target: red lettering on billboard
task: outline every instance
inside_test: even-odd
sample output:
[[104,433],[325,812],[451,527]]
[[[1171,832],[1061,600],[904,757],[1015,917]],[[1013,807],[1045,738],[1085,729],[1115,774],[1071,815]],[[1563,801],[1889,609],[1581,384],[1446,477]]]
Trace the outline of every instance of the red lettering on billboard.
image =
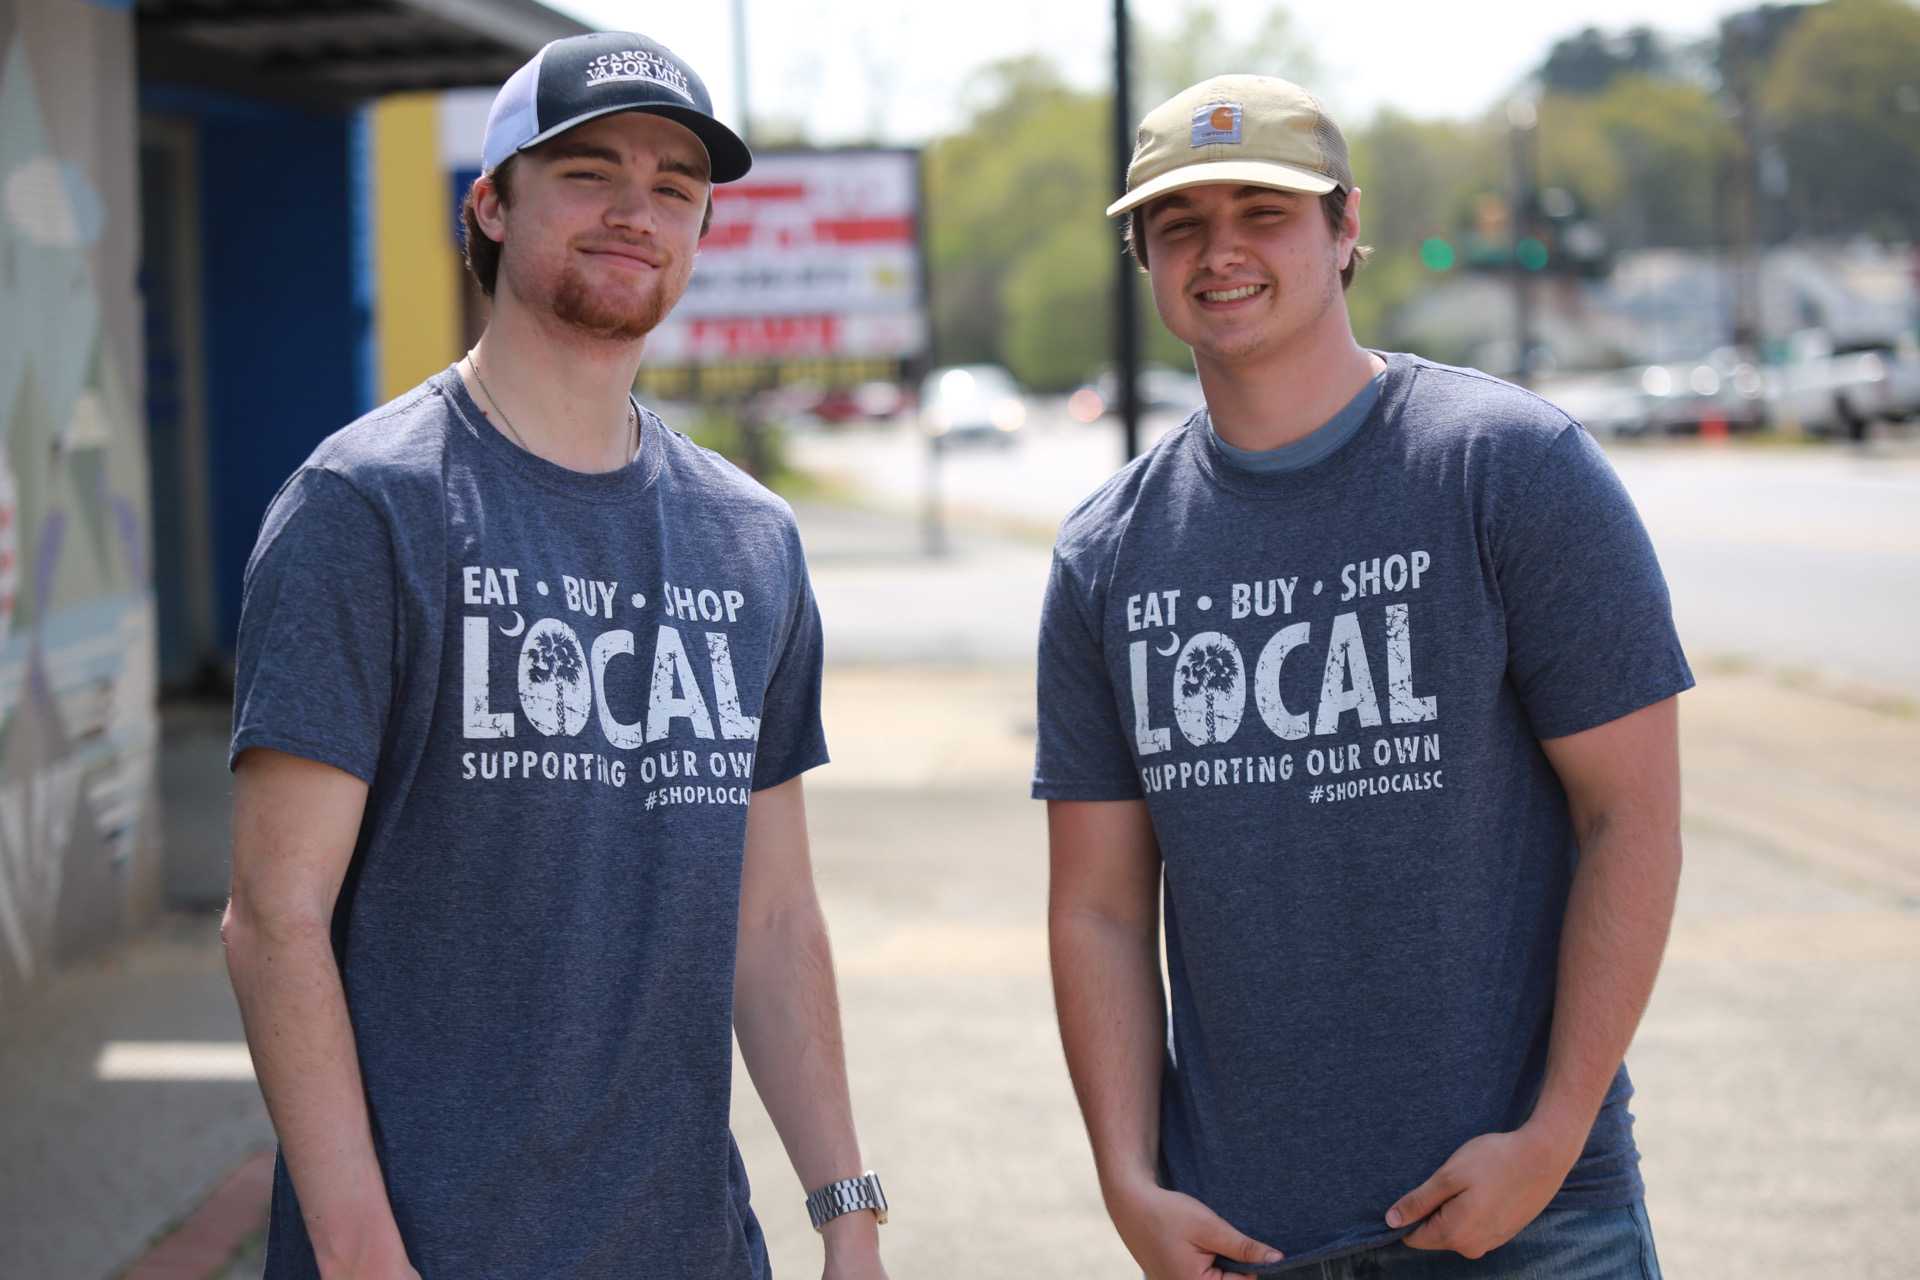
[[837,349],[840,331],[839,317],[830,315],[727,317],[695,319],[690,326],[694,348],[709,358],[743,359],[831,354]]

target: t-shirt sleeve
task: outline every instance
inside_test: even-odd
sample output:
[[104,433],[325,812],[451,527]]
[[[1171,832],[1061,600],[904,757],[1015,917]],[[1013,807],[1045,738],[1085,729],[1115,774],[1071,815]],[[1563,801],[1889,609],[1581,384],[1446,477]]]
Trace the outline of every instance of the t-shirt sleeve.
[[826,762],[829,758],[821,714],[823,667],[823,625],[796,533],[793,537],[793,557],[798,577],[796,597],[784,644],[768,682],[762,704],[761,721],[754,765],[753,789],[760,790],[776,786]]
[[1032,794],[1037,799],[1080,800],[1129,800],[1143,796],[1098,633],[1088,615],[1088,606],[1066,563],[1056,552],[1042,608],[1037,661],[1037,742]]
[[1507,625],[1508,671],[1538,739],[1556,738],[1596,727],[1692,687],[1694,680],[1675,629],[1667,586],[1650,539],[1627,492],[1597,443],[1580,427],[1570,424],[1555,440],[1518,503],[1513,521],[1493,549]]
[[397,598],[391,536],[383,519],[346,479],[311,466],[293,475],[268,509],[245,576],[236,653],[234,721],[229,767],[250,747],[272,748],[336,767],[372,783],[396,684]]

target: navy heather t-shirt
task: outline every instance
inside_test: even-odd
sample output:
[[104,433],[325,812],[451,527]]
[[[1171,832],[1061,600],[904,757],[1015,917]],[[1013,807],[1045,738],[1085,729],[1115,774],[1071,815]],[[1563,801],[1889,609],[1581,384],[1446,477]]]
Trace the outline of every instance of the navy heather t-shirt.
[[[1564,792],[1538,741],[1587,730],[1691,687],[1661,572],[1633,505],[1590,435],[1546,401],[1485,375],[1393,353],[1376,405],[1346,444],[1308,466],[1256,473],[1228,464],[1201,413],[1113,478],[1065,520],[1058,538],[1039,642],[1039,730],[1034,795],[1060,800],[1146,799],[1162,856],[1172,1023],[1160,1114],[1163,1178],[1298,1264],[1392,1239],[1383,1214],[1471,1138],[1524,1123],[1544,1080],[1562,919],[1577,852]],[[1623,1067],[1554,1207],[1619,1206],[1641,1194]]]
[[[403,1239],[424,1280],[638,1276],[730,1280],[767,1275],[767,1258],[729,1126],[732,993],[747,799],[826,760],[820,720],[821,630],[792,514],[785,503],[644,411],[637,460],[606,475],[573,473],[517,448],[492,428],[450,369],[325,441],[271,504],[247,573],[238,651],[233,754],[265,746],[333,765],[370,783],[365,817],[333,924],[378,1156]],[[266,1275],[277,1280],[318,1276],[285,1164],[277,1171]]]

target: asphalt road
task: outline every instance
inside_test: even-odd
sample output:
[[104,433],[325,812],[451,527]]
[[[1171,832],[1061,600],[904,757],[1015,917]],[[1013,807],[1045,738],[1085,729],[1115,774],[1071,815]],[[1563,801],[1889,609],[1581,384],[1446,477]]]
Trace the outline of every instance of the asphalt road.
[[[1650,529],[1668,576],[1682,635],[1696,663],[1749,665],[1798,678],[1920,700],[1920,450],[1902,442],[1855,449],[1844,445],[1707,446],[1691,443],[1672,445],[1614,444],[1609,451]],[[1108,423],[1083,427],[1043,402],[1012,447],[972,446],[947,450],[938,469],[940,504],[957,526],[982,520],[1045,540],[1063,515],[1120,465],[1117,430]],[[795,435],[788,446],[794,464],[840,483],[863,501],[903,511],[925,507],[929,452],[910,430],[896,427]],[[1147,443],[1179,421],[1175,416],[1148,422]]]

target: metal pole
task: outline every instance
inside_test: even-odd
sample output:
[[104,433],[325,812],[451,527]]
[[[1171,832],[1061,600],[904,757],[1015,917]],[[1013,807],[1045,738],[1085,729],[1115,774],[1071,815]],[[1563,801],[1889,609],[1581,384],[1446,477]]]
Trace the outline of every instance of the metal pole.
[[[1138,299],[1135,264],[1129,254],[1116,255],[1115,370],[1119,409],[1123,428],[1124,460],[1131,460],[1139,453],[1139,424],[1140,410],[1136,377],[1138,358]],[[1135,125],[1130,97],[1130,32],[1126,0],[1114,0],[1114,51],[1113,137],[1116,195],[1124,193]]]
[[946,555],[949,546],[945,521],[941,482],[945,450],[943,436],[929,435],[926,440],[923,475],[922,544],[923,554],[931,559]]
[[[740,446],[747,473],[764,483],[774,483],[770,471],[768,429],[759,396],[752,381],[742,381],[729,394],[732,415],[740,433]],[[732,0],[733,55],[739,135],[751,148],[752,140],[746,19],[746,0]]]
[[[923,553],[929,557],[945,556],[949,546],[941,490],[941,474],[944,452],[940,437],[927,436],[924,466],[923,521]],[[931,325],[934,308],[932,296],[932,275],[926,250],[926,189],[924,152],[914,150],[914,240],[921,248],[919,255],[919,276],[920,304]],[[909,385],[921,385],[934,366],[933,337],[929,331],[923,353],[902,362],[902,382]],[[925,436],[925,424],[917,405],[912,416],[913,429]]]
[[1534,322],[1534,274],[1522,262],[1521,245],[1534,235],[1534,212],[1537,201],[1534,189],[1532,145],[1537,125],[1537,113],[1532,103],[1523,99],[1510,103],[1509,114],[1511,144],[1512,188],[1510,221],[1512,258],[1511,268],[1515,292],[1516,358],[1516,382],[1523,386],[1530,386],[1533,370]]
[[748,59],[746,25],[746,0],[732,0],[732,15],[734,67],[739,135],[750,147],[752,143],[752,119],[750,109]]

